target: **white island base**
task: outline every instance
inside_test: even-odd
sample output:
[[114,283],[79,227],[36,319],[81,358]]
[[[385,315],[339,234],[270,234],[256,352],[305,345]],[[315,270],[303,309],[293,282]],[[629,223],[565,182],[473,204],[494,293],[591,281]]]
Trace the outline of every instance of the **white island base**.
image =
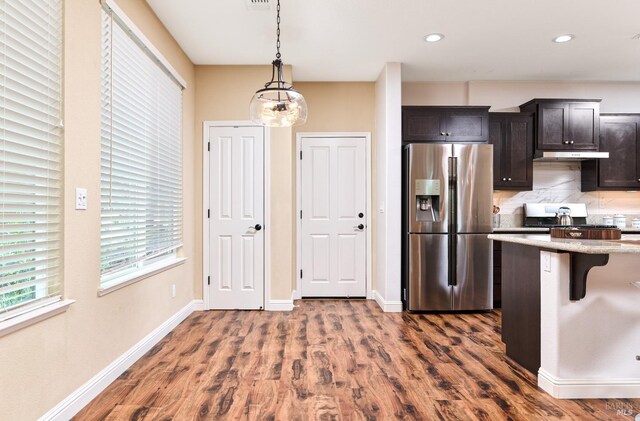
[[570,302],[570,253],[565,251],[540,251],[541,294],[541,359],[538,375],[538,385],[552,396],[558,398],[640,398],[640,254],[624,254],[610,253],[607,265],[591,267],[587,277],[585,298]]

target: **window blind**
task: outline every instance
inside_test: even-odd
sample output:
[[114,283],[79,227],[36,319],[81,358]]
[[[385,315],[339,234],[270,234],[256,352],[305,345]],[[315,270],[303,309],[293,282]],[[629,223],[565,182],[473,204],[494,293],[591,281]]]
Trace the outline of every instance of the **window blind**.
[[61,289],[60,256],[61,216],[61,89],[62,19],[62,0],[17,0],[0,2],[0,265],[0,320],[21,314],[35,307],[60,299]]
[[181,246],[182,236],[182,164],[181,145],[182,89],[159,62],[110,8],[106,7],[103,14],[102,75],[101,193],[101,285],[108,286],[113,279],[136,270]]

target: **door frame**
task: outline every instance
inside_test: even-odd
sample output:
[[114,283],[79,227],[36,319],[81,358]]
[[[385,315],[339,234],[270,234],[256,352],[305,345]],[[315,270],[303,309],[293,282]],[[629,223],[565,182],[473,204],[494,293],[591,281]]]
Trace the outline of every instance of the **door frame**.
[[300,211],[302,207],[300,188],[302,182],[301,178],[302,172],[300,154],[302,150],[302,138],[308,137],[319,138],[362,138],[365,143],[365,149],[366,205],[366,216],[365,221],[367,229],[365,230],[366,238],[366,256],[365,271],[366,277],[365,282],[367,299],[374,299],[372,287],[372,237],[371,233],[373,228],[372,224],[371,169],[371,132],[297,132],[296,137],[296,216],[296,287],[294,295],[294,299],[302,299],[300,273],[301,269],[301,251],[302,247]]
[[203,235],[202,252],[202,293],[205,310],[211,310],[207,279],[211,272],[210,251],[210,220],[208,215],[210,200],[210,156],[208,147],[210,130],[216,127],[261,127],[263,131],[263,213],[264,221],[263,272],[263,280],[264,284],[263,293],[263,308],[271,311],[270,304],[270,270],[271,266],[270,253],[270,208],[270,173],[269,169],[270,155],[270,141],[269,130],[264,126],[248,121],[203,121],[203,127],[202,149],[203,153],[202,212],[202,231]]

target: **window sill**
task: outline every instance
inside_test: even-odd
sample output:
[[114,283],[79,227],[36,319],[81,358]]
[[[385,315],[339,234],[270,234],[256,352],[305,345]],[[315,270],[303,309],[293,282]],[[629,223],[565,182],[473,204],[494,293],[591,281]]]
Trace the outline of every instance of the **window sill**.
[[105,286],[98,288],[98,296],[103,296],[132,284],[136,283],[147,278],[182,264],[186,261],[186,258],[182,257],[181,258],[165,259],[157,263],[145,267],[138,271],[121,276],[110,281]]
[[64,312],[66,312],[70,305],[76,301],[74,300],[69,299],[65,300],[62,300],[40,307],[28,312],[12,318],[0,322],[0,337],[4,336],[42,321]]

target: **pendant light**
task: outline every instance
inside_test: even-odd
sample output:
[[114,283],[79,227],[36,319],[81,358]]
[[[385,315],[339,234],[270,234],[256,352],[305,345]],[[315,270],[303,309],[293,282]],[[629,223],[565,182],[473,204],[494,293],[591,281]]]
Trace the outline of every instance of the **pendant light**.
[[280,58],[280,0],[277,0],[277,40],[276,45],[277,49],[276,58],[272,63],[272,74],[271,81],[265,84],[263,88],[257,91],[253,97],[250,104],[250,117],[252,121],[272,127],[287,127],[305,123],[307,118],[307,106],[304,98],[299,92],[294,89],[292,84],[283,80],[283,64]]

